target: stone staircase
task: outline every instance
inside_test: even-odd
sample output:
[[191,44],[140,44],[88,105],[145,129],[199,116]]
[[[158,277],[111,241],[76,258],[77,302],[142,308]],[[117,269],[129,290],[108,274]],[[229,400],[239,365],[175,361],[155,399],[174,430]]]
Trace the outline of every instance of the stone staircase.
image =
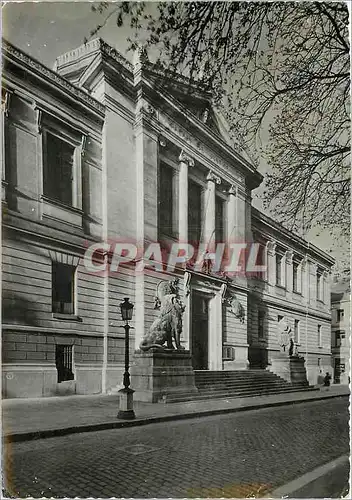
[[287,382],[275,374],[266,369],[255,369],[232,371],[219,371],[195,370],[195,384],[198,389],[198,394],[189,395],[185,394],[181,394],[173,395],[167,398],[167,402],[178,402],[194,400],[203,400],[219,398],[239,398],[287,393],[301,391],[316,390],[306,384],[292,384]]

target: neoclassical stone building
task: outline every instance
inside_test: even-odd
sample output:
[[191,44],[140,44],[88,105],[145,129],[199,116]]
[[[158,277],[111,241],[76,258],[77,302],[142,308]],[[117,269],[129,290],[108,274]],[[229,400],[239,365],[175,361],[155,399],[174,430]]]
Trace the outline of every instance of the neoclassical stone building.
[[[187,93],[188,82],[180,77],[169,79],[165,86],[162,77],[150,63],[139,60],[133,65],[98,38],[59,57],[52,71],[8,42],[3,43],[3,163],[2,178],[3,234],[3,389],[5,397],[24,397],[107,392],[119,386],[122,381],[124,344],[118,303],[128,296],[134,304],[132,355],[157,314],[154,305],[156,290],[161,281],[179,278],[181,297],[186,307],[183,320],[183,345],[191,351],[194,368],[200,370],[246,370],[253,366],[267,368],[273,354],[280,350],[278,336],[283,323],[288,327],[298,353],[304,355],[309,382],[315,384],[320,371],[331,367],[330,294],[329,275],[332,258],[252,207],[251,194],[262,182],[262,176],[245,156],[233,148],[225,121],[212,109],[209,95],[199,90]],[[216,273],[210,268],[179,267],[171,273],[152,266],[139,273],[131,266],[120,266],[116,272],[90,272],[84,264],[85,250],[92,245],[113,245],[117,242],[134,242],[140,249],[159,241],[166,247],[174,242],[218,243],[225,242],[260,244],[256,263],[267,267],[262,273]],[[102,251],[95,256],[100,263],[112,257]]]

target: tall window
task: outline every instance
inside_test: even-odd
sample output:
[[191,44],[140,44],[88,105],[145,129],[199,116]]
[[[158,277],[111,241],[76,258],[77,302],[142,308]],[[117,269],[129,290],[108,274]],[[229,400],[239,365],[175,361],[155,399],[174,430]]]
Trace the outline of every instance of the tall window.
[[264,328],[265,312],[263,311],[258,311],[258,337],[259,339],[263,339],[264,337]]
[[316,294],[317,300],[322,300],[322,275],[319,273],[317,273],[316,278]]
[[174,217],[174,191],[173,186],[174,176],[174,172],[173,168],[161,163],[159,173],[159,229],[160,233],[169,236],[175,236]]
[[345,331],[336,331],[335,334],[335,343],[336,347],[344,346],[345,344]]
[[296,319],[294,321],[294,339],[295,343],[300,344],[300,321]]
[[202,218],[201,214],[202,200],[202,190],[201,186],[189,179],[188,194],[188,225],[189,241],[192,242],[198,243],[200,239],[201,231]]
[[300,266],[298,262],[293,261],[293,291],[296,292],[300,292],[301,290],[300,276],[299,269],[300,271]]
[[342,309],[338,309],[337,312],[337,322],[342,322],[344,319],[344,310]]
[[222,198],[218,196],[216,196],[215,201],[215,241],[218,242],[223,242],[224,240],[224,202]]
[[57,262],[52,262],[52,312],[62,314],[74,314],[74,291],[75,267],[70,265]]
[[[264,266],[266,262],[265,255],[265,247],[263,244],[259,244],[258,249],[258,251],[256,261],[256,266]],[[259,271],[255,273],[253,273],[254,275],[255,276],[260,279],[265,279],[266,274],[265,271]]]
[[282,268],[283,256],[279,254],[276,254],[276,284],[280,286],[282,285]]
[[318,325],[318,333],[317,331],[318,335],[318,347],[322,347],[322,326],[320,325]]
[[54,135],[46,131],[43,137],[44,152],[43,159],[43,192],[45,196],[52,199],[68,205],[73,205],[73,178],[74,146]]

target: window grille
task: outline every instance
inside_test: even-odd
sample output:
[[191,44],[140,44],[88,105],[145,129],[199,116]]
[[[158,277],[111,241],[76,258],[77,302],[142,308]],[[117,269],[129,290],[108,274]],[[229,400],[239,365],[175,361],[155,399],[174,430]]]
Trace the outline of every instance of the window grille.
[[56,365],[58,377],[58,383],[65,381],[74,380],[74,375],[72,369],[72,345],[56,345]]

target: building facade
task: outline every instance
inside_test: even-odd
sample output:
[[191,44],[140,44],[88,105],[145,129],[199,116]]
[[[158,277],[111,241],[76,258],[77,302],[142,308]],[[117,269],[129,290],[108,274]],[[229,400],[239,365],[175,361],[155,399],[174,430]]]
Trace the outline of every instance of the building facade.
[[[331,367],[330,287],[329,280],[332,258],[252,207],[251,194],[262,182],[262,176],[245,156],[233,148],[225,121],[212,108],[209,94],[198,89],[189,90],[187,80],[174,76],[163,82],[163,76],[147,61],[136,60],[133,65],[98,38],[58,58],[53,71],[7,42],[3,42],[3,145],[2,149],[3,255],[3,389],[5,397],[21,397],[108,392],[121,385],[123,369],[123,331],[119,314],[119,304],[126,295],[135,303],[131,347],[132,356],[157,314],[153,302],[161,282],[178,277],[181,298],[185,305],[182,344],[191,351],[194,369],[231,370],[270,366],[271,357],[280,350],[278,339],[283,324],[295,342],[295,350],[305,358],[308,380],[314,385],[321,371]],[[246,246],[257,242],[255,263],[260,271],[245,272],[249,257],[244,250],[240,255],[238,273],[215,272],[213,260],[206,260],[204,266],[190,263],[170,269],[155,254],[146,256],[145,249],[156,241],[166,249],[176,242],[202,244],[215,252],[218,242]],[[115,249],[126,245],[126,241],[143,252],[133,257],[133,265],[117,265]],[[95,268],[87,268],[87,247],[91,250]]]
[[350,316],[351,318],[350,309],[351,292],[350,283],[350,277],[349,273],[344,276],[339,276],[334,279],[331,288],[331,333],[333,380],[335,384],[348,384],[350,381],[350,343],[351,335]]

